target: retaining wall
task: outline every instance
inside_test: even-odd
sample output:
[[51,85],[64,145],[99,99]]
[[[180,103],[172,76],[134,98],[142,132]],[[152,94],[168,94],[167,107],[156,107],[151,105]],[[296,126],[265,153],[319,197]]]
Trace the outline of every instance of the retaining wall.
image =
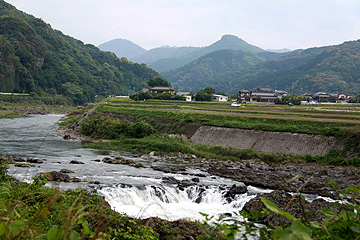
[[[281,154],[282,153],[290,153],[300,155],[304,155],[309,154],[314,156],[317,155],[324,155],[329,152],[332,148],[324,137],[313,135],[284,132],[273,132],[254,130],[249,130],[228,128],[207,126],[201,126],[190,139],[197,144],[216,145],[236,148],[239,149],[247,149],[251,148],[260,152]],[[334,137],[326,137],[333,145],[339,149],[343,149],[343,144],[339,143]]]

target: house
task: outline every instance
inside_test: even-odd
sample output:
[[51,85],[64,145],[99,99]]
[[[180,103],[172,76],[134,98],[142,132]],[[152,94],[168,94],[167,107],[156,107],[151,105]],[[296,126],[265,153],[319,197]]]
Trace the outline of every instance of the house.
[[213,97],[212,100],[215,101],[224,102],[228,101],[228,97],[223,95],[221,95],[213,94],[212,97]]
[[355,96],[350,94],[339,94],[338,98],[340,103],[346,103],[350,102],[351,98],[355,98]]
[[282,99],[282,95],[281,94],[277,95],[273,89],[269,87],[259,87],[251,93],[250,102],[275,102],[275,99],[279,98]]
[[187,99],[184,100],[191,102],[192,101],[192,97],[190,93],[191,92],[184,91],[180,91],[175,94],[178,96],[183,96]]
[[247,89],[244,89],[240,90],[237,94],[237,102],[248,102],[250,101],[251,93],[253,93],[249,90]]
[[313,94],[309,93],[305,93],[301,95],[303,96],[302,97],[309,100],[313,100]]
[[172,95],[176,95],[176,90],[174,88],[168,87],[163,87],[157,86],[155,87],[149,88],[149,93],[153,95],[158,95],[163,93],[168,92]]
[[283,96],[287,96],[288,94],[289,93],[283,90],[275,90],[275,93],[281,100]]

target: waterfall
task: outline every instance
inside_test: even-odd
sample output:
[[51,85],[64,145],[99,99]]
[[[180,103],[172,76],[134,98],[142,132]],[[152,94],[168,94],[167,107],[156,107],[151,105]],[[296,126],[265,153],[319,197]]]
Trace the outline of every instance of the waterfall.
[[132,217],[146,218],[156,216],[164,219],[171,220],[185,219],[190,220],[204,220],[203,216],[199,213],[205,213],[211,216],[217,216],[223,214],[229,215],[242,209],[246,202],[255,197],[255,194],[244,193],[236,195],[234,198],[230,199],[224,196],[229,188],[228,186],[214,186],[216,185],[204,186],[194,185],[179,189],[174,186],[164,185],[156,186],[152,185],[140,186],[132,186],[120,184],[109,187],[105,187],[97,191],[104,196],[111,206],[113,210],[124,213]]

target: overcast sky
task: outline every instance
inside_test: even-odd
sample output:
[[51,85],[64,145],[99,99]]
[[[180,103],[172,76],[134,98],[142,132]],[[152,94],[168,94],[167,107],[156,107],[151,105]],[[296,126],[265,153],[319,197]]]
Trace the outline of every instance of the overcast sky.
[[86,43],[97,45],[116,38],[121,38],[129,40],[147,49],[165,45],[178,46],[207,46],[220,39],[222,35],[229,34],[236,35],[249,43],[265,49],[278,49],[282,48],[295,49],[338,44],[346,41],[360,39],[360,0],[354,0],[5,0],[19,9],[42,19],[64,33],[81,40]]

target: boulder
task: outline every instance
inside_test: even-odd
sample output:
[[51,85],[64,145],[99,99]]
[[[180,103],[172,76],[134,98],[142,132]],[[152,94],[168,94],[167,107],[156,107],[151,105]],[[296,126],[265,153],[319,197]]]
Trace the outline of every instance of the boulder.
[[73,160],[69,163],[72,164],[85,164],[82,162],[77,160]]
[[43,160],[39,159],[28,158],[27,161],[27,162],[31,163],[35,163],[39,164],[43,163]]
[[80,179],[71,177],[67,174],[59,172],[53,171],[50,172],[40,173],[40,177],[42,177],[48,180],[48,181],[65,182],[81,182],[81,180]]
[[245,186],[238,186],[234,184],[228,191],[225,195],[226,199],[227,197],[228,202],[230,202],[235,199],[235,196],[241,194],[243,194],[247,192],[247,187]]

